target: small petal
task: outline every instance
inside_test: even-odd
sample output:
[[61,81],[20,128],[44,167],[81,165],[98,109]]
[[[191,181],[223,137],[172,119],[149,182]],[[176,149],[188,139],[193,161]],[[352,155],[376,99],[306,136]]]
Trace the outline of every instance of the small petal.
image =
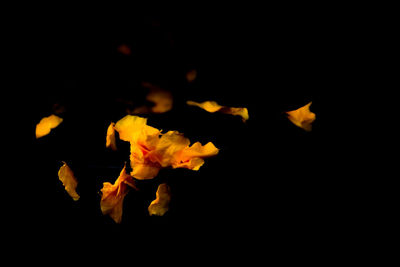
[[150,215],[163,216],[169,209],[169,205],[171,198],[171,194],[169,186],[165,183],[159,185],[156,194],[156,199],[152,201],[148,208],[149,214]]
[[123,207],[123,201],[126,195],[129,191],[128,185],[133,188],[137,190],[133,177],[126,173],[126,167],[124,167],[114,184],[107,182],[103,183],[103,188],[101,189],[102,195],[100,203],[101,210],[104,215],[109,215],[116,223],[120,223],[122,219]]
[[106,147],[109,148],[110,148],[115,151],[116,150],[117,150],[116,142],[115,131],[114,126],[115,128],[115,123],[111,123],[108,128],[107,130],[106,139]]
[[221,112],[221,113],[233,115],[242,117],[243,122],[248,121],[249,117],[248,109],[244,107],[228,107],[219,105],[217,102],[213,101],[206,101],[201,103],[192,101],[185,102],[189,105],[199,107],[211,113],[217,112]]
[[55,115],[50,115],[50,116],[42,118],[38,124],[36,126],[36,138],[40,138],[49,134],[51,130],[55,128],[61,124],[63,120],[63,119]]
[[78,183],[76,178],[75,177],[73,172],[69,166],[64,162],[63,161],[63,166],[59,169],[58,174],[59,179],[62,183],[65,188],[66,192],[76,201],[81,197],[77,194],[76,189]]
[[306,131],[311,131],[312,129],[312,124],[316,117],[315,113],[311,112],[310,109],[312,102],[309,102],[309,103],[302,107],[296,110],[286,112],[290,121],[297,126],[305,130]]
[[177,153],[172,164],[173,168],[187,168],[193,170],[198,170],[204,163],[203,159],[209,157],[217,155],[219,153],[219,149],[215,147],[215,145],[211,142],[207,143],[206,145],[202,146],[200,142],[197,142],[192,145],[193,146],[187,147],[178,153]]

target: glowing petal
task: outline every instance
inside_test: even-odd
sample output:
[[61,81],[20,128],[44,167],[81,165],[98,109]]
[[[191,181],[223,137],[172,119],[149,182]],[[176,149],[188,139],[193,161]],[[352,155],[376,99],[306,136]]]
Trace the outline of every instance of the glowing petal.
[[224,106],[220,106],[217,102],[213,101],[206,101],[201,103],[193,101],[188,101],[186,102],[188,105],[195,106],[199,107],[211,113],[213,113],[218,111]]
[[115,131],[114,126],[115,128],[115,123],[111,123],[108,128],[107,130],[106,139],[106,147],[109,148],[110,148],[115,151],[116,149],[117,151],[116,142]]
[[64,162],[63,161],[63,166],[59,169],[58,174],[59,179],[62,183],[65,188],[65,189],[72,199],[76,201],[81,197],[77,194],[76,189],[78,183],[75,177],[73,172],[68,165]]
[[185,102],[189,105],[199,107],[211,113],[217,112],[221,112],[221,113],[233,115],[242,117],[242,119],[245,123],[249,118],[248,109],[243,107],[228,107],[219,105],[217,102],[213,101],[206,101],[201,103],[192,101]]
[[316,117],[315,113],[311,112],[309,108],[311,107],[312,101],[304,106],[296,110],[286,112],[290,121],[297,126],[307,131],[311,131],[312,129],[312,123],[316,118]]
[[50,115],[50,116],[42,118],[38,124],[36,126],[36,138],[39,138],[48,135],[52,129],[56,128],[63,120],[63,119],[55,115]]
[[172,164],[173,168],[187,168],[193,170],[198,170],[204,163],[203,159],[209,157],[217,155],[219,153],[219,149],[215,147],[215,145],[211,142],[207,143],[206,145],[202,146],[200,142],[197,142],[192,145],[193,146],[187,147],[178,153],[177,153]]
[[128,185],[133,188],[137,190],[133,177],[126,173],[126,167],[124,167],[114,184],[107,182],[103,183],[103,188],[101,189],[102,195],[100,203],[101,210],[104,215],[109,215],[116,223],[120,223],[122,219],[123,207],[123,201],[126,195],[129,191]]
[[169,204],[171,199],[171,195],[169,186],[164,183],[159,185],[157,190],[156,193],[156,199],[152,201],[148,208],[149,214],[150,215],[162,216],[167,212],[169,208]]
[[136,140],[139,136],[142,130],[146,125],[148,119],[140,117],[131,115],[127,115],[116,123],[114,128],[119,134],[120,139],[126,141],[131,141]]

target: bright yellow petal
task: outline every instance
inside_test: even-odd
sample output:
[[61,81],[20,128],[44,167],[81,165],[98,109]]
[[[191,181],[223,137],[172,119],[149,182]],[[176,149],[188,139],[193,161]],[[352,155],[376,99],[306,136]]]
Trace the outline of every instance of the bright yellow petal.
[[48,135],[52,129],[56,128],[63,120],[63,119],[55,115],[50,115],[50,116],[42,118],[38,124],[36,126],[36,138],[39,138]]
[[101,189],[102,195],[100,203],[101,210],[104,215],[109,215],[116,223],[120,223],[122,219],[123,207],[123,201],[126,195],[129,191],[128,185],[136,190],[135,182],[132,176],[128,175],[126,172],[126,167],[124,167],[114,184],[107,182],[103,183],[103,188]]
[[148,208],[149,215],[163,216],[169,209],[169,205],[171,198],[171,194],[169,186],[165,183],[159,185],[156,194],[156,199],[152,201]]
[[62,183],[65,188],[66,192],[76,201],[81,197],[77,194],[76,190],[78,182],[77,181],[72,170],[70,168],[65,162],[63,162],[63,166],[59,169],[58,174],[59,179]]
[[106,139],[106,147],[109,148],[110,148],[115,151],[116,150],[117,150],[116,142],[115,131],[114,126],[115,128],[115,123],[110,123],[110,124],[107,130]]
[[114,128],[119,134],[120,139],[126,141],[130,141],[135,140],[139,137],[140,133],[145,126],[146,126],[147,120],[146,118],[130,115],[126,115],[125,117],[121,119],[116,123]]
[[315,113],[311,112],[310,109],[312,102],[309,102],[308,104],[295,110],[286,112],[290,121],[297,126],[307,131],[311,131],[312,129],[312,124],[316,117]]

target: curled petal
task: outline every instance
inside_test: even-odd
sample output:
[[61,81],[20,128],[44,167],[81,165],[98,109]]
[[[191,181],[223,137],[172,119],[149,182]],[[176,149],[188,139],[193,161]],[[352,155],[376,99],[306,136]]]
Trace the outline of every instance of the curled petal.
[[104,215],[109,215],[116,223],[120,223],[122,219],[123,207],[123,201],[125,197],[128,192],[130,187],[137,189],[133,177],[126,173],[126,167],[124,167],[114,184],[107,182],[103,183],[103,188],[101,189],[102,195],[100,203],[101,210]]
[[203,159],[209,157],[217,155],[219,153],[219,149],[215,147],[215,145],[211,142],[210,142],[203,146],[200,142],[197,142],[192,145],[193,146],[187,147],[178,153],[177,153],[174,159],[172,164],[173,168],[187,168],[193,170],[198,170],[204,163]]
[[213,101],[206,101],[201,103],[193,101],[187,101],[186,103],[189,105],[199,107],[211,113],[217,112],[221,112],[221,113],[233,115],[242,117],[243,122],[248,121],[249,117],[248,109],[244,107],[228,107],[219,105],[217,102]]
[[109,148],[110,148],[115,151],[116,149],[117,151],[116,142],[115,131],[114,126],[115,128],[115,123],[111,123],[108,128],[107,130],[106,139],[106,147]]
[[312,129],[312,124],[316,117],[315,113],[311,112],[310,109],[312,102],[309,102],[309,103],[302,107],[296,110],[286,112],[290,121],[297,126],[305,130],[306,131],[311,131]]
[[169,205],[171,198],[171,194],[169,186],[164,183],[159,185],[156,194],[156,199],[152,201],[148,208],[149,214],[150,215],[163,216],[169,209]]
[[69,166],[64,162],[63,161],[63,166],[61,166],[58,172],[58,175],[59,179],[62,183],[65,188],[66,192],[70,195],[73,200],[75,201],[79,200],[80,197],[76,191],[77,185],[78,183],[76,178],[75,177],[73,172]]
[[56,128],[60,124],[62,123],[63,119],[53,114],[47,117],[42,118],[38,124],[36,126],[36,138],[39,138],[48,135],[52,129]]

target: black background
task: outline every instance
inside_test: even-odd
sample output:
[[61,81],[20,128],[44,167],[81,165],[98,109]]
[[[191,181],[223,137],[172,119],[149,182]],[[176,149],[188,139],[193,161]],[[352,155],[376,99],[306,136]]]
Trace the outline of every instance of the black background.
[[[177,240],[184,244],[207,242],[211,246],[206,251],[217,251],[220,244],[226,244],[237,249],[262,242],[264,248],[300,247],[307,242],[315,248],[340,234],[346,222],[338,213],[342,206],[344,192],[336,175],[335,164],[340,165],[340,158],[332,159],[331,151],[337,141],[328,138],[327,131],[332,124],[327,97],[343,75],[343,69],[339,68],[351,30],[343,31],[343,16],[323,7],[319,12],[308,11],[239,13],[219,12],[179,15],[122,15],[116,19],[105,16],[82,23],[67,15],[53,23],[39,17],[32,24],[28,23],[18,46],[22,48],[22,79],[16,83],[26,89],[22,99],[15,93],[22,126],[20,133],[28,148],[23,160],[25,166],[23,178],[15,181],[17,188],[15,216],[21,238],[30,242],[43,239],[51,245],[71,241],[76,244],[112,242],[112,252],[122,246],[120,241],[132,240],[132,246],[166,245],[167,240]],[[178,130],[193,142],[212,142],[221,150],[218,156],[208,159],[198,172],[182,169],[165,169],[153,180],[139,182],[140,192],[131,191],[125,199],[122,223],[118,226],[107,216],[101,215],[99,194],[103,182],[113,182],[129,157],[129,143],[120,142],[117,153],[105,149],[105,135],[108,124],[125,116],[126,105],[120,99],[142,105],[146,90],[141,86],[141,82],[149,82],[171,91],[174,97],[173,110],[163,114],[147,114],[148,124],[165,131]],[[244,124],[239,117],[222,114],[212,114],[185,104],[186,100],[202,101],[213,100],[222,105],[248,107],[250,119]],[[167,182],[173,191],[169,213],[162,217],[148,217],[147,208],[160,182]],[[286,117],[284,112],[304,105],[313,100],[311,109],[317,116],[312,132],[307,132],[293,125]],[[81,197],[76,203],[68,196],[56,175],[63,161],[67,161],[79,181],[77,190]],[[64,108],[60,115],[65,121],[46,137],[34,139],[35,124],[43,117],[60,111],[59,106]],[[197,80],[189,84],[185,79],[186,72],[192,69],[198,70]],[[116,50],[121,43],[131,47],[132,55],[123,55]]]

